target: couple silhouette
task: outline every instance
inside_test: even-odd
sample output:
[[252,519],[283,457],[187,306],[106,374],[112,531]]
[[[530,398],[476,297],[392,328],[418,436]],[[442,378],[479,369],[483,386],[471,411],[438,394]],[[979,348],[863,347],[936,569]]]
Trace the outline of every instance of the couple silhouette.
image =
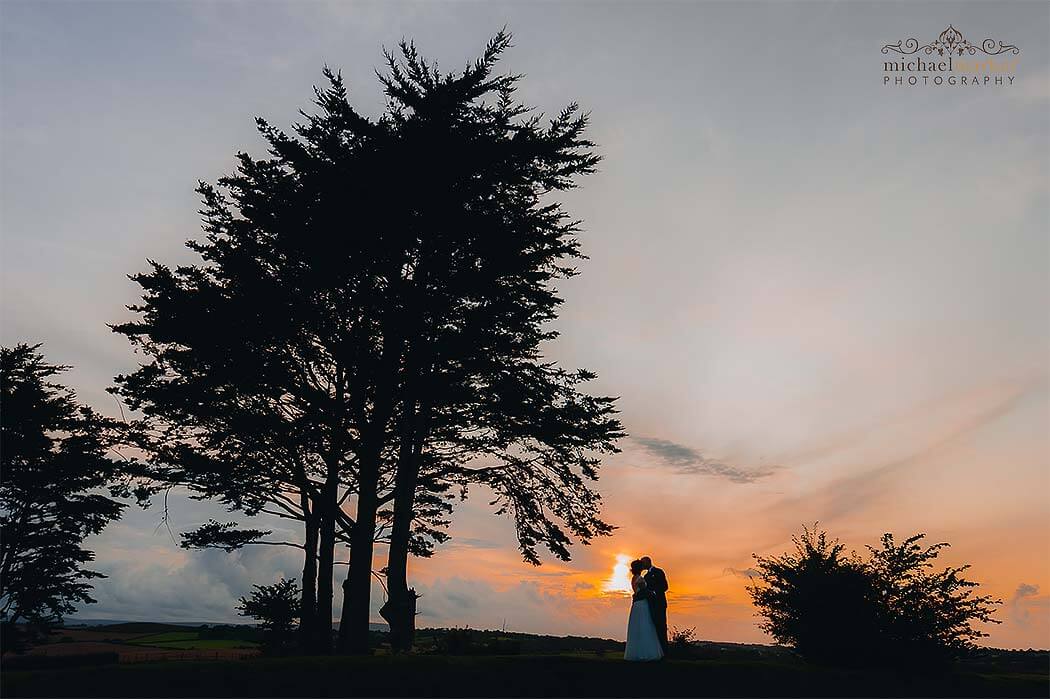
[[632,593],[632,602],[628,623],[627,640],[624,658],[629,661],[652,661],[661,659],[667,655],[667,606],[666,593],[668,589],[667,579],[663,570],[654,566],[650,557],[645,556],[630,563]]

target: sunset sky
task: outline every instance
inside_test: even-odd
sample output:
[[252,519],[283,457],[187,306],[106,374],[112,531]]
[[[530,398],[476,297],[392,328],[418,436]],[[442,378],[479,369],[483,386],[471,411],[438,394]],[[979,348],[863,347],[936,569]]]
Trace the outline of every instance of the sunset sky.
[[[169,263],[190,261],[182,242],[200,234],[195,185],[233,170],[236,150],[265,154],[252,119],[258,115],[286,127],[309,102],[324,63],[342,71],[359,111],[378,116],[384,101],[373,72],[387,48],[406,36],[446,70],[459,69],[505,24],[516,37],[503,70],[525,74],[521,97],[550,114],[574,99],[593,114],[592,134],[606,160],[563,202],[584,223],[582,275],[560,286],[565,302],[549,357],[598,372],[595,391],[618,396],[628,438],[604,465],[599,485],[615,535],[575,549],[572,562],[521,563],[509,521],[493,517],[481,491],[458,511],[450,542],[410,569],[424,626],[465,626],[624,638],[629,602],[606,586],[618,561],[648,554],[668,573],[671,626],[695,626],[701,639],[764,641],[744,590],[753,556],[784,551],[803,524],[816,521],[858,550],[886,531],[951,542],[944,563],[972,563],[970,575],[1004,602],[987,643],[1007,647],[1050,647],[1050,61],[1048,3],[456,3],[6,2],[0,4],[0,199],[3,343],[42,342],[48,359],[76,367],[65,378],[96,409],[114,416],[119,408],[104,389],[137,362],[125,340],[109,331],[138,293],[125,275],[145,269],[147,257]],[[264,546],[234,554],[182,551],[159,524],[160,505],[128,515],[91,541],[103,579],[83,617],[235,622],[234,601],[255,583],[301,575],[297,552]],[[974,43],[989,37],[1021,47],[1016,82],[1006,87],[893,88],[882,85],[882,45],[911,37],[931,41],[950,23]],[[168,503],[175,534],[224,513],[176,493]]]

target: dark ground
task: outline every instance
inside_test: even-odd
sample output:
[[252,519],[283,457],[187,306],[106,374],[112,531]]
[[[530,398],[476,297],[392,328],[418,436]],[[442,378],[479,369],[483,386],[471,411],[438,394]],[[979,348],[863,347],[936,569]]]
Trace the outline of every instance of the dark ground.
[[[393,657],[381,651],[370,657],[247,657],[186,660],[168,655],[130,662],[112,652],[108,664],[18,669],[19,660],[4,659],[0,682],[3,696],[167,697],[286,696],[564,697],[723,696],[727,697],[790,696],[853,696],[1050,697],[1050,656],[1044,651],[1024,652],[985,650],[949,671],[915,676],[886,670],[849,670],[815,667],[801,662],[785,649],[769,646],[701,642],[658,664],[623,663],[621,642],[602,639],[440,629],[420,630],[416,655]],[[230,643],[249,640],[254,630],[243,627],[201,628],[198,641],[166,640],[177,630],[110,626],[93,630],[118,648],[134,643],[174,644],[211,646],[227,635]],[[64,655],[50,660],[63,664],[72,659]],[[44,651],[72,644],[65,640]],[[375,640],[381,644],[385,635],[377,633]]]
[[2,683],[4,697],[35,696],[195,697],[218,696],[412,696],[515,697],[605,696],[626,697],[659,696],[860,696],[1048,697],[1050,687],[1046,675],[953,673],[935,677],[911,678],[888,672],[864,672],[820,669],[769,662],[694,660],[670,660],[657,664],[633,664],[611,657],[561,655],[557,656],[430,656],[318,657],[146,663],[32,672],[3,672]]

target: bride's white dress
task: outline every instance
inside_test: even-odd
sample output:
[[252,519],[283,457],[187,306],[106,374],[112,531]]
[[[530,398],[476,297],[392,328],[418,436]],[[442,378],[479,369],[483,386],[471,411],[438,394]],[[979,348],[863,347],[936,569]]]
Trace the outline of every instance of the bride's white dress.
[[626,647],[624,657],[628,661],[654,661],[663,658],[663,652],[652,616],[648,602],[644,599],[632,602],[628,623]]

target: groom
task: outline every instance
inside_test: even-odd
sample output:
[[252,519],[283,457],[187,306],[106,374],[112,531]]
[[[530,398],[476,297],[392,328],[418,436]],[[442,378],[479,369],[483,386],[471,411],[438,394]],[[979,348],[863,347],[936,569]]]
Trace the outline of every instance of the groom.
[[668,652],[667,629],[667,602],[665,594],[669,588],[664,570],[654,567],[650,557],[646,556],[640,559],[645,573],[646,587],[648,591],[648,602],[652,618],[665,656]]

